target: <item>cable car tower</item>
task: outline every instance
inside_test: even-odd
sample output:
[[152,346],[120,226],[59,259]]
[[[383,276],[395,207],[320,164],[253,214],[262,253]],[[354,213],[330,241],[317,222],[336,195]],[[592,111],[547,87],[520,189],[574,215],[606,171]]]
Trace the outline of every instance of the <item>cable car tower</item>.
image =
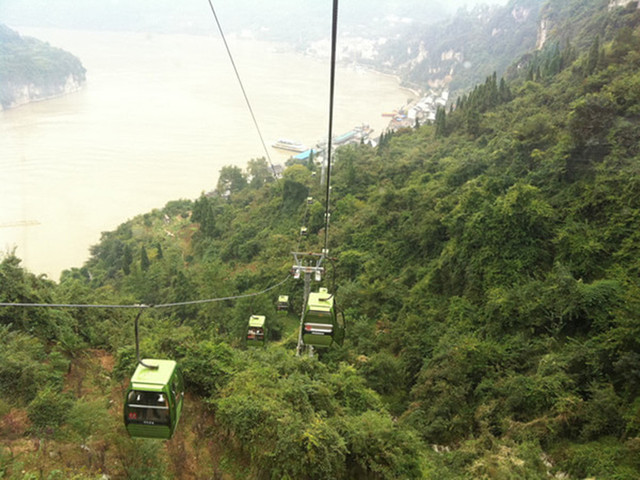
[[314,350],[313,345],[305,345],[303,341],[303,333],[306,308],[308,303],[311,286],[312,277],[317,282],[321,281],[324,271],[323,262],[325,259],[325,251],[322,253],[310,253],[292,252],[295,263],[292,268],[294,279],[300,279],[302,276],[304,280],[304,294],[300,319],[300,323],[298,339],[296,351],[296,356],[301,356],[303,350],[307,347],[309,356],[313,356]]

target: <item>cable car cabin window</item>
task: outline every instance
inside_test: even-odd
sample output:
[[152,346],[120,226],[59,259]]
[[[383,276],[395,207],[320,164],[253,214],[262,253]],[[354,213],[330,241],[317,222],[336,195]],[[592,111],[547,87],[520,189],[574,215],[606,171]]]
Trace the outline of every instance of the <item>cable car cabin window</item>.
[[259,341],[264,339],[264,330],[261,328],[249,328],[247,336],[248,341],[249,340],[257,340]]
[[333,326],[330,324],[315,323],[311,323],[305,322],[304,327],[305,332],[314,335],[333,335]]
[[163,392],[150,392],[133,390],[129,392],[127,399],[127,419],[128,423],[136,423],[150,425],[170,425],[171,421],[170,416],[170,410],[167,395]]
[[276,309],[278,310],[276,311],[285,311],[289,309],[289,297],[285,295],[280,295],[282,296],[279,296]]
[[329,311],[325,311],[309,310],[306,315],[306,319],[310,321],[316,320],[323,322],[332,323],[333,317],[332,313]]

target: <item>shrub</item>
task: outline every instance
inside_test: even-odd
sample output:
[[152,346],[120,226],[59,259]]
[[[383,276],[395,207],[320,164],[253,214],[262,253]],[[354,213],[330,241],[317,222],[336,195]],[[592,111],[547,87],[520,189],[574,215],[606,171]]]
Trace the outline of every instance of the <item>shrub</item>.
[[38,392],[36,396],[28,406],[27,410],[29,419],[31,420],[34,429],[39,432],[51,433],[52,430],[58,427],[65,422],[73,405],[73,400],[63,394],[55,391],[52,387],[48,386]]

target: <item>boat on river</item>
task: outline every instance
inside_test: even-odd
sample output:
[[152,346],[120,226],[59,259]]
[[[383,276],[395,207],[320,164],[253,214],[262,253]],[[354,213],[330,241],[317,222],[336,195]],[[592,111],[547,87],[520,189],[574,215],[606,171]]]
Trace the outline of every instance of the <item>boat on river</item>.
[[278,149],[291,151],[298,152],[303,152],[309,149],[308,147],[299,142],[294,140],[284,139],[279,139],[271,146]]

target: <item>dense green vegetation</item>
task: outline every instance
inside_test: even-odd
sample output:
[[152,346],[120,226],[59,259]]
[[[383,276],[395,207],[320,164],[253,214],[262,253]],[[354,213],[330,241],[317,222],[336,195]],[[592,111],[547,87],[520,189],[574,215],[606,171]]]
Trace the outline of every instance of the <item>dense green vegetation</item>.
[[[300,310],[301,285],[291,280],[269,294],[230,301],[148,310],[142,317],[142,349],[145,355],[175,358],[182,364],[188,391],[178,436],[164,444],[128,439],[121,424],[122,389],[134,366],[132,312],[124,310],[0,308],[0,476],[7,478],[98,478],[103,472],[115,478],[198,478],[545,479],[564,471],[566,478],[633,479],[640,478],[640,171],[640,12],[633,6],[609,13],[618,30],[600,31],[588,44],[545,49],[507,83],[493,75],[459,100],[452,111],[440,110],[437,123],[387,134],[379,147],[353,146],[338,149],[332,183],[331,252],[337,259],[335,272],[325,280],[345,312],[348,330],[345,345],[311,358],[295,358],[296,318],[276,318],[274,306],[278,293],[289,293]],[[102,237],[85,266],[64,272],[59,284],[25,271],[13,254],[0,261],[0,302],[158,304],[257,292],[287,277],[292,249],[321,249],[324,207],[317,201],[307,209],[306,197],[322,198],[324,191],[313,165],[291,165],[276,183],[265,161],[257,158],[244,170],[225,166],[213,193],[192,200],[179,200],[127,222]],[[245,350],[241,340],[250,314],[267,315],[271,338],[266,349]],[[304,241],[297,236],[306,211],[310,236]]]
[[25,87],[29,89],[29,95],[35,99],[40,99],[63,93],[70,75],[78,85],[85,81],[85,70],[80,61],[70,53],[33,38],[21,36],[0,23],[0,106],[5,108],[12,106],[17,96],[22,95],[22,91]]

